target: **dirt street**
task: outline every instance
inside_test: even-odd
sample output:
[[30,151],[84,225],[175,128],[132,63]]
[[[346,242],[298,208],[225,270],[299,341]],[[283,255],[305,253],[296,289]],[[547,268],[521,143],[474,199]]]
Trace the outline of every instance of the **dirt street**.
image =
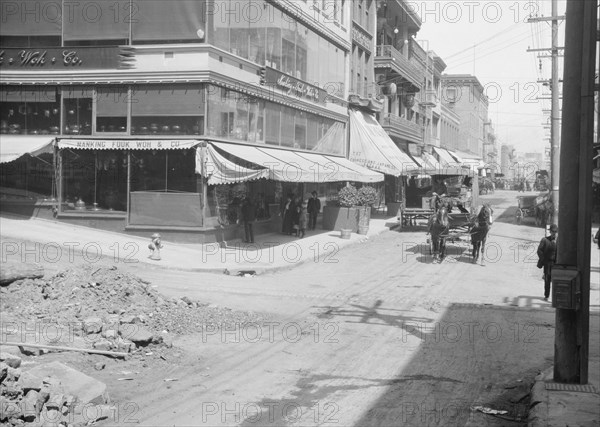
[[[386,233],[363,244],[350,247],[322,260],[285,271],[253,277],[178,272],[128,265],[127,272],[138,276],[168,298],[185,298],[244,314],[230,317],[227,325],[205,320],[185,334],[176,334],[171,348],[160,359],[150,356],[124,361],[109,360],[105,370],[94,373],[91,365],[103,357],[53,353],[42,357],[71,361],[82,370],[106,382],[117,411],[104,425],[191,426],[201,425],[282,426],[485,426],[526,425],[529,387],[538,371],[552,364],[554,336],[554,309],[543,298],[543,284],[535,250],[544,230],[525,220],[519,227],[513,223],[516,192],[498,192],[485,198],[493,205],[495,221],[488,237],[485,264],[473,264],[467,254],[467,241],[448,243],[448,256],[441,265],[432,263],[423,228]],[[592,333],[598,333],[599,288],[599,257],[592,251]],[[508,411],[498,416],[483,414],[477,407]]]

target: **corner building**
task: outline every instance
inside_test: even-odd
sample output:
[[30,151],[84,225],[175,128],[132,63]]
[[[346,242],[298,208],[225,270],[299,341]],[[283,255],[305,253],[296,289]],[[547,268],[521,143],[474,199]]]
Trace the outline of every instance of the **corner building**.
[[347,160],[349,54],[351,47],[349,1],[279,0],[142,0],[88,1],[0,0],[2,15],[0,29],[0,129],[2,133],[0,182],[2,209],[93,227],[145,235],[157,231],[170,240],[204,242],[237,238],[240,195],[246,194],[260,202],[257,233],[280,230],[279,208],[282,200],[289,193],[302,197],[316,189],[326,202],[348,181],[380,182],[384,176]]

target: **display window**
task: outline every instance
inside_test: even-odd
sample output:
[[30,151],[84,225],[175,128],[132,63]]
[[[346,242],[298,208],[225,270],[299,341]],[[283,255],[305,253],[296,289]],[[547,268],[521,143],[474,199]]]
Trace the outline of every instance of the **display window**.
[[196,192],[197,188],[195,169],[195,149],[187,150],[131,150],[131,170],[130,187],[131,191],[160,192]]
[[61,211],[66,213],[71,212],[89,212],[126,211],[127,195],[127,152],[116,150],[79,150],[63,149],[60,154],[62,159],[62,202]]
[[53,165],[53,154],[49,153],[43,153],[36,157],[32,157],[27,155],[8,163],[2,164],[0,171],[0,200],[4,201],[13,200],[34,199],[40,200],[47,199],[52,199],[56,197],[56,183]]
[[0,133],[7,134],[58,135],[60,131],[60,97],[56,87],[41,88],[36,86],[31,88],[3,86],[0,90]]
[[304,150],[312,150],[330,154],[344,155],[345,150],[345,127],[343,123],[276,103],[265,101],[240,93],[216,86],[209,86],[208,91],[208,135],[223,138],[292,148]]
[[92,135],[93,111],[93,103],[94,91],[92,87],[87,87],[81,86],[79,87],[71,87],[62,91],[63,105],[63,110],[65,113],[63,116],[63,134],[68,135]]
[[128,131],[128,116],[129,96],[127,87],[122,87],[112,88],[98,88],[96,91],[96,125],[95,129],[96,133],[113,133],[126,134]]
[[135,135],[204,135],[205,111],[205,91],[203,85],[137,85],[132,88],[131,98],[132,122],[131,133]]

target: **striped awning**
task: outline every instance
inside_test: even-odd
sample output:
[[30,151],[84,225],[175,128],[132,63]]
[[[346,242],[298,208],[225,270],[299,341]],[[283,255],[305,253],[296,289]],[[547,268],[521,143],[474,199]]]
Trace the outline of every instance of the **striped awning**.
[[58,140],[58,148],[105,150],[163,150],[186,149],[192,148],[200,143],[198,140],[190,139],[155,139],[101,139],[80,139],[62,138]]
[[[219,142],[209,142],[208,147],[206,174],[210,184],[223,184],[265,178],[285,182],[301,182],[316,183],[345,181],[368,182],[366,183],[379,182],[385,180],[382,174],[360,166],[351,162],[345,158],[334,156],[251,145]],[[198,173],[202,173],[201,164],[197,164],[196,169]]]
[[9,135],[5,134],[0,137],[0,163],[5,163],[15,160],[24,155],[28,154],[32,156],[36,156],[43,153],[51,153],[53,149],[52,146],[55,138],[47,136],[25,135]]

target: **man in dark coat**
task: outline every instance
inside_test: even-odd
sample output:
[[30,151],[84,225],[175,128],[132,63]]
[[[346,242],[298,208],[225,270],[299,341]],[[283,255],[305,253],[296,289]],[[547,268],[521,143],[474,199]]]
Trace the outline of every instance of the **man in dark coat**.
[[556,261],[556,237],[558,229],[556,224],[552,224],[549,229],[550,235],[541,239],[537,252],[539,260],[538,265],[539,269],[543,267],[544,275],[544,300],[548,300],[550,295],[551,283],[551,271],[552,267]]
[[256,219],[256,209],[254,204],[248,196],[244,196],[241,206],[241,220],[243,221],[245,233],[245,243],[254,243],[253,223]]
[[321,204],[317,191],[312,191],[312,198],[309,199],[307,207],[307,211],[309,216],[309,230],[316,230],[316,226],[317,218],[321,208]]

